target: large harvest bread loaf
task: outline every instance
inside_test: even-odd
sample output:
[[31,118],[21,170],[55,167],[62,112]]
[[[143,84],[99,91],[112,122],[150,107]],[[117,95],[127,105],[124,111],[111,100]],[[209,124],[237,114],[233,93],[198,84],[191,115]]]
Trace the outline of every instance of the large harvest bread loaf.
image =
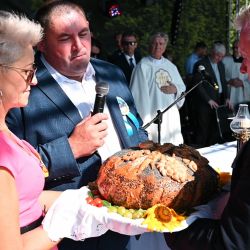
[[116,205],[137,209],[141,208],[146,209],[156,204],[160,203],[179,211],[184,211],[193,207],[207,202],[217,190],[218,186],[218,175],[208,164],[207,159],[201,156],[198,151],[186,145],[176,146],[169,144],[165,144],[161,146],[154,144],[140,145],[145,149],[123,150],[119,152],[107,159],[100,169],[97,180],[97,185],[100,192],[103,197],[112,203]]

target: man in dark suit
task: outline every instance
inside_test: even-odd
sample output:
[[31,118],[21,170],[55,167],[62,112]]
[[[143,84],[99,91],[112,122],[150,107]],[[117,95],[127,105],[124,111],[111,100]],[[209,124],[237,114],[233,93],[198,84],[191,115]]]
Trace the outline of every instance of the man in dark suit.
[[[250,176],[250,140],[243,145],[243,146],[237,155],[232,165],[233,170],[231,182],[230,195],[229,199],[225,206],[220,219],[198,219],[194,222],[185,230],[175,233],[165,234],[165,237],[170,248],[177,250],[198,250],[202,249],[211,250],[245,250],[250,249],[250,197],[248,193],[250,189],[250,184],[249,180]],[[244,58],[243,65],[245,72],[250,73],[250,5],[249,5],[242,9],[236,20],[236,26],[240,31],[240,49]]]
[[141,60],[141,56],[138,50],[136,50],[137,48],[137,37],[135,33],[131,32],[124,32],[122,36],[121,42],[122,48],[122,52],[114,54],[110,59],[110,62],[120,67],[125,75],[126,78],[129,86],[131,76],[133,69],[137,63]]
[[[201,81],[202,77],[205,77],[205,81],[196,88],[195,93],[195,97],[193,101],[196,112],[196,126],[195,130],[196,138],[196,144],[202,147],[208,146],[219,142],[219,132],[217,123],[215,110],[221,105],[227,104],[231,108],[233,108],[228,98],[227,89],[227,82],[225,78],[225,69],[222,60],[225,54],[226,50],[224,45],[220,42],[215,42],[212,47],[210,55],[198,61],[194,66],[194,83]],[[204,69],[205,74],[203,74],[201,68],[205,68]]]
[[[38,46],[39,52],[36,57],[38,85],[32,89],[30,94],[29,105],[23,109],[14,109],[9,115],[7,121],[12,131],[18,136],[30,142],[40,153],[49,171],[49,176],[46,181],[46,189],[62,190],[79,188],[95,180],[101,163],[110,155],[124,148],[135,146],[147,139],[146,132],[141,128],[142,122],[135,108],[133,99],[121,70],[117,67],[109,63],[95,59],[90,60],[91,40],[89,25],[84,12],[81,7],[71,2],[59,1],[53,1],[40,9],[37,13],[37,19],[44,28],[44,37]],[[82,242],[78,242],[70,240],[63,240],[58,249],[71,250],[92,250],[125,249],[130,236],[117,234],[110,231],[101,237],[88,239]],[[109,83],[109,91],[107,95],[103,114],[100,113],[90,116],[95,100],[95,87],[101,82]],[[126,106],[126,113],[122,107]]]

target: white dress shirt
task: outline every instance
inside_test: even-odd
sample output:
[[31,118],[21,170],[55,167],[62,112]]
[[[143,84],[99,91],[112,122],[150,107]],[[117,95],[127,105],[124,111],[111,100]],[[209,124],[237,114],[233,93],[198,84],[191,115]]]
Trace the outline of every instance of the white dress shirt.
[[[49,72],[59,85],[71,101],[76,107],[80,115],[84,119],[92,112],[94,105],[96,93],[95,88],[96,84],[94,76],[95,76],[95,72],[93,67],[90,62],[87,67],[86,71],[81,82],[68,78],[61,74],[49,64],[43,56],[40,57],[42,61]],[[108,126],[108,135],[106,136],[104,145],[98,149],[98,151],[103,161],[107,159],[108,157],[121,150],[121,145],[115,129],[112,120],[110,117],[109,109],[105,103],[104,112],[109,115],[109,119],[106,121]]]
[[133,61],[134,66],[136,66],[136,61],[134,55],[132,56],[130,56],[126,54],[124,54],[129,65],[130,65],[130,58],[132,58],[132,63]]
[[219,88],[219,92],[221,95],[222,91],[222,86],[221,82],[220,75],[218,67],[218,64],[217,63],[213,63],[210,59],[210,62],[216,77],[218,86]]

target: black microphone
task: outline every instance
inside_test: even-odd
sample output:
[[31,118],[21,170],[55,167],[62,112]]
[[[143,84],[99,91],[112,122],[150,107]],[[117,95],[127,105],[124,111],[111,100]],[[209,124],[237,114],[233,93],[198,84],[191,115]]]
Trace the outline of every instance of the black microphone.
[[201,75],[202,76],[202,80],[206,80],[206,82],[210,84],[213,88],[217,90],[219,88],[217,84],[215,82],[213,83],[210,82],[205,79],[210,76],[209,73],[208,74],[205,70],[205,67],[203,65],[199,65],[198,67],[198,71]]
[[109,87],[108,83],[102,82],[98,83],[97,83],[95,88],[96,92],[96,96],[95,100],[94,107],[92,114],[93,115],[97,114],[98,113],[102,113],[103,111],[106,98],[106,96],[109,91]]

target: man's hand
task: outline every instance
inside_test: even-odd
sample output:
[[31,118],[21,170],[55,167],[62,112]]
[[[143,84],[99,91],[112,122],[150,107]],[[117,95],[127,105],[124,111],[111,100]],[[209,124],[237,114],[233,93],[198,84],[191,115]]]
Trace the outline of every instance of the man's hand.
[[70,145],[73,153],[75,157],[75,159],[93,154],[96,150],[104,144],[104,138],[106,137],[107,133],[107,127],[108,129],[107,123],[103,121],[108,119],[108,115],[103,113],[98,113],[93,116],[89,116],[78,124],[77,125],[68,139]]
[[215,102],[215,101],[211,99],[211,100],[208,101],[209,106],[210,104],[211,109],[215,109],[219,107],[220,106],[216,103],[218,102]]
[[243,87],[244,86],[242,80],[238,79],[240,78],[235,78],[230,80],[229,80],[228,84],[234,87],[238,88],[239,87]]
[[233,110],[234,109],[233,105],[229,99],[226,99],[225,105],[226,104],[230,110]]
[[173,94],[177,93],[177,89],[175,85],[171,83],[170,82],[169,86],[163,86],[161,87],[161,91],[166,94]]

